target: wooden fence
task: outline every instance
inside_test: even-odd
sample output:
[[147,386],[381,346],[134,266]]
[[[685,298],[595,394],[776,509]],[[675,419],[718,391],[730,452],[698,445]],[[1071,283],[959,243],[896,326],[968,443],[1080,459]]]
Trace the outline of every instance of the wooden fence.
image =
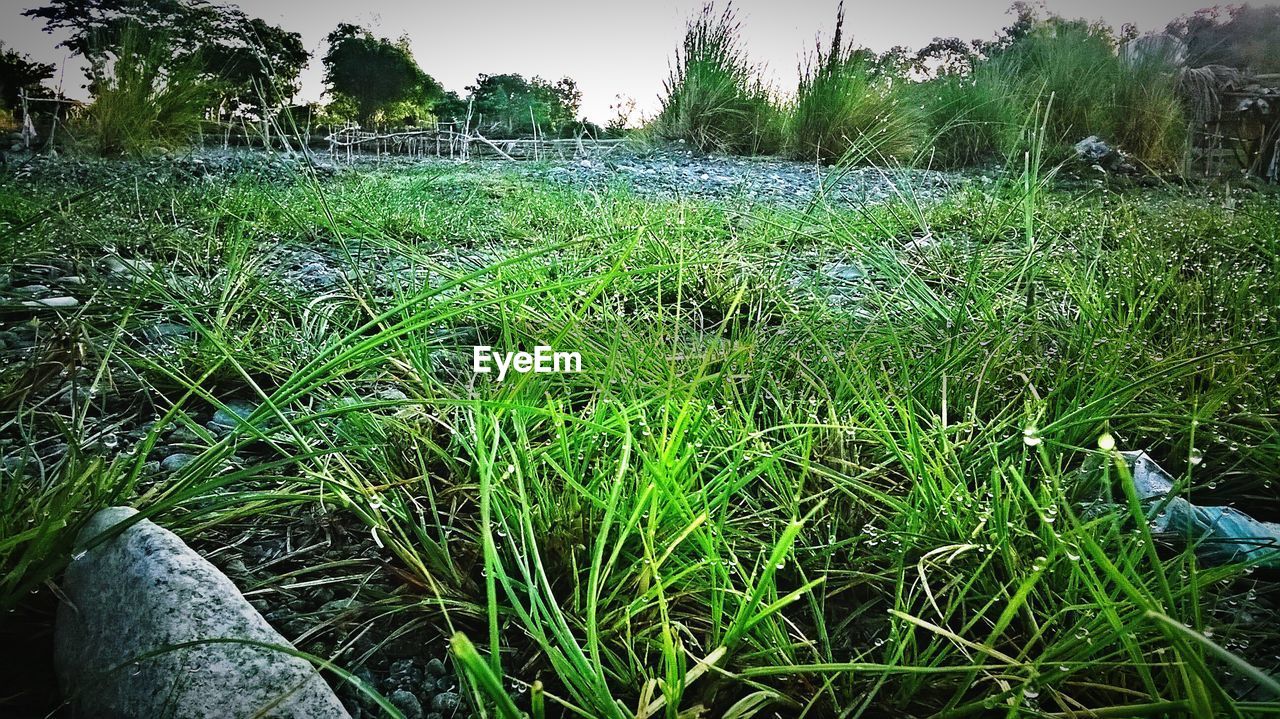
[[370,154],[461,159],[480,158],[494,158],[508,160],[565,160],[598,158],[610,155],[623,143],[623,139],[597,139],[586,137],[549,139],[544,138],[490,139],[474,130],[460,132],[455,126],[442,124],[429,129],[392,131],[369,131],[352,124],[331,131],[323,139],[333,159],[353,160],[359,156]]

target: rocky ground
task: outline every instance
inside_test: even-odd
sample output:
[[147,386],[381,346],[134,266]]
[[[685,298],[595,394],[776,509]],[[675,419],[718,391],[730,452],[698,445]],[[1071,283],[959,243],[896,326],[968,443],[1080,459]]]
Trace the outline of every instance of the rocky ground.
[[[465,709],[442,637],[435,628],[419,627],[378,611],[381,600],[409,589],[361,525],[309,507],[273,523],[224,524],[201,536],[193,545],[232,578],[269,622],[301,649],[323,657],[342,653],[344,662],[412,719],[463,716]],[[106,461],[130,461],[159,413],[148,398],[96,375],[73,317],[86,306],[102,307],[143,275],[180,285],[191,280],[128,253],[105,252],[97,257],[46,255],[0,268],[0,368],[23,373],[16,402],[40,408],[38,412],[75,416],[85,440],[79,451]],[[622,188],[646,197],[802,207],[820,198],[839,205],[879,204],[901,198],[933,202],[975,178],[929,171],[833,170],[778,159],[711,157],[671,149],[568,162],[513,164],[493,161],[472,163],[480,173],[505,173],[598,191]],[[259,181],[288,182],[305,170],[323,177],[405,165],[395,158],[364,158],[352,164],[290,157],[218,152],[121,164],[94,160],[43,158],[10,163],[3,171],[18,182],[34,180],[72,183],[116,177],[123,184],[138,176],[178,183],[217,183],[248,175]],[[421,270],[387,257],[368,257],[377,272],[352,265],[331,247],[279,245],[271,248],[268,280],[278,291],[307,297],[331,291],[358,275],[382,277],[389,283],[416,278]],[[143,487],[161,485],[254,408],[248,400],[230,400],[225,410],[196,402],[189,410],[189,425],[169,428],[143,460],[140,482]],[[68,452],[71,435],[7,422],[0,430],[0,472],[30,472],[53,466]],[[119,340],[140,352],[181,353],[192,347],[198,333],[178,316],[156,316],[137,324]],[[840,302],[863,275],[853,260],[813,257],[790,283],[797,291],[818,292]],[[377,716],[376,708],[347,687],[336,687],[354,717]],[[51,593],[18,621],[50,623],[56,599]],[[247,451],[229,458],[230,467],[242,468],[262,459]],[[477,260],[458,256],[460,264]]]
[[706,155],[677,149],[618,153],[608,157],[536,166],[523,170],[528,174],[592,189],[621,186],[643,196],[666,199],[681,198],[709,200],[729,200],[740,203],[802,206],[819,199],[838,205],[880,204],[901,199],[927,202],[939,199],[960,186],[965,178],[959,174],[925,170],[864,167],[835,168],[768,157],[754,158]]

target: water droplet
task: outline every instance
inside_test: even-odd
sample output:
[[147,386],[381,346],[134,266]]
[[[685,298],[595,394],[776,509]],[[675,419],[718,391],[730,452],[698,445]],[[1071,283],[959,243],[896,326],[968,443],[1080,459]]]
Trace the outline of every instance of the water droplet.
[[1038,433],[1038,429],[1034,423],[1027,425],[1023,430],[1023,440],[1025,445],[1029,447],[1034,447],[1039,445],[1042,440]]

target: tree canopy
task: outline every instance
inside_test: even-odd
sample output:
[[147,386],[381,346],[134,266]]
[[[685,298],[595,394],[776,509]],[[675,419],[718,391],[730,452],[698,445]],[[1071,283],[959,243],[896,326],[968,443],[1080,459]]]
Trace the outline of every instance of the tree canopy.
[[65,30],[71,34],[62,45],[90,61],[89,78],[100,75],[100,67],[119,55],[127,34],[150,47],[165,47],[168,67],[197,67],[203,79],[216,86],[229,111],[242,108],[256,112],[288,102],[298,92],[298,77],[309,58],[300,35],[251,17],[236,7],[219,5],[202,0],[49,0],[46,5],[25,11],[24,15],[45,21],[45,32]]
[[533,133],[535,124],[541,133],[558,134],[575,123],[581,100],[581,93],[575,81],[566,77],[552,83],[537,77],[527,79],[519,74],[482,75],[478,76],[476,84],[468,87],[473,105],[473,111],[482,127],[497,134],[516,135]]
[[327,36],[328,49],[323,58],[326,87],[335,104],[349,103],[360,122],[370,122],[379,118],[390,119],[396,115],[412,118],[419,113],[429,112],[433,103],[444,97],[443,87],[419,67],[409,50],[407,37],[395,43],[386,38],[377,37],[364,27],[343,23]]
[[50,96],[52,92],[42,84],[53,76],[55,69],[54,65],[36,62],[13,49],[6,49],[0,42],[0,108],[11,109],[18,107],[21,92],[25,90],[31,96]]
[[1251,70],[1258,73],[1275,73],[1280,71],[1280,6],[1266,6],[1234,5],[1225,8],[1215,7],[1202,10],[1174,21],[1168,25],[1167,32],[1183,40],[1187,46],[1187,59],[1190,66],[1221,65]]

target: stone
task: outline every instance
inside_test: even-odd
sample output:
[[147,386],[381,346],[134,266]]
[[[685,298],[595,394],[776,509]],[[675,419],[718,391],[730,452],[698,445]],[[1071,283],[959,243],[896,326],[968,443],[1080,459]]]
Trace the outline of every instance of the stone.
[[250,416],[256,408],[254,404],[243,400],[232,400],[225,403],[227,409],[218,409],[212,417],[211,424],[229,429],[237,425],[239,421]]
[[179,470],[195,459],[195,455],[187,453],[178,452],[165,457],[161,462],[161,468],[166,471],[171,472],[175,472]]
[[66,296],[61,296],[23,302],[23,306],[39,308],[73,308],[79,306],[79,300],[74,297]]
[[137,514],[132,508],[112,507],[96,513],[80,533],[62,585],[66,600],[58,608],[54,641],[55,668],[72,717],[165,717],[176,719],[255,716],[304,719],[344,719],[350,716],[310,663],[275,649],[232,642],[197,642],[219,639],[246,640],[286,648],[290,646],[242,596],[233,583],[172,533],[145,519],[95,544],[103,533]]
[[388,700],[399,709],[406,719],[423,719],[424,713],[423,708],[418,698],[413,694],[405,690],[401,689],[393,692],[388,696]]
[[109,256],[103,260],[103,264],[111,273],[118,274],[146,274],[151,272],[154,268],[153,264],[144,260],[133,260],[125,259],[115,256]]
[[440,713],[445,716],[452,716],[458,709],[460,705],[460,695],[453,692],[443,692],[432,698],[431,705],[431,711]]

